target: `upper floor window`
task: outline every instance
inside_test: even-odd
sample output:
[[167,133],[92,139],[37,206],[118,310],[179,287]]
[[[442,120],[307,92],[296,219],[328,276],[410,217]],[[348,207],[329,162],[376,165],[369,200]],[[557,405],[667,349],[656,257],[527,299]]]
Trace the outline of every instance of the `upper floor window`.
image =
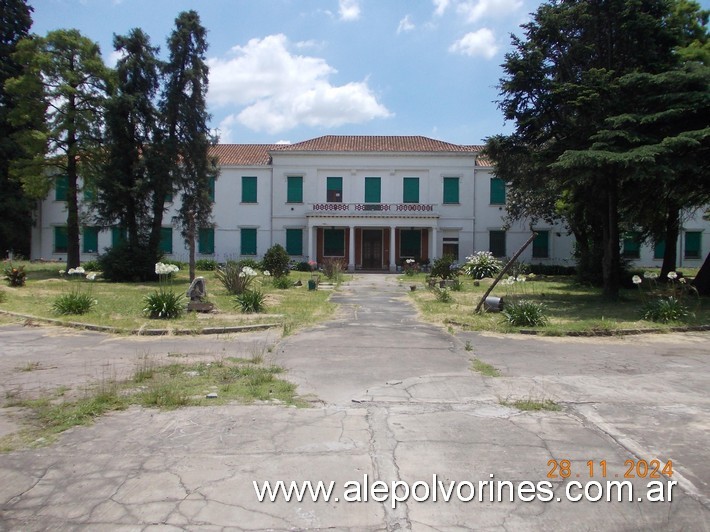
[[364,203],[381,203],[381,177],[365,177],[365,192]]
[[67,201],[68,191],[68,177],[65,175],[60,175],[55,178],[55,201]]
[[303,176],[287,176],[287,203],[303,203]]
[[403,177],[403,203],[419,203],[419,177]]
[[216,180],[214,177],[210,177],[209,180],[208,185],[209,189],[208,192],[210,200],[213,202],[215,201],[215,197],[216,195],[215,190],[216,184]]
[[506,202],[506,190],[505,183],[502,179],[496,178],[490,178],[490,205],[504,205]]
[[242,176],[242,196],[241,203],[257,203],[257,177],[253,176]]
[[444,177],[443,184],[443,204],[460,204],[459,191],[459,177]]
[[327,202],[337,202],[339,203],[343,201],[342,186],[342,177],[327,177]]

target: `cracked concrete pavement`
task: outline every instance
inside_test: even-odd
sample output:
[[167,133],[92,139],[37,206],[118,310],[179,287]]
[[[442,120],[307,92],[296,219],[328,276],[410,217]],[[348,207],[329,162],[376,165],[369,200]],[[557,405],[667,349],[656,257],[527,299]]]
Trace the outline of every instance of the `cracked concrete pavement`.
[[[710,333],[594,339],[542,338],[526,336],[461,333],[457,336],[417,320],[404,290],[391,275],[360,275],[333,295],[341,310],[330,322],[280,340],[275,332],[213,338],[129,338],[44,328],[0,327],[0,391],[34,393],[61,385],[78,386],[111,371],[119,375],[130,372],[138,357],[148,352],[159,358],[183,355],[193,358],[237,355],[276,344],[270,361],[288,368],[287,377],[297,383],[301,394],[320,399],[312,408],[298,409],[272,405],[231,405],[164,412],[137,408],[103,417],[94,426],[71,429],[52,446],[0,455],[0,530],[90,529],[123,530],[309,530],[710,530],[709,372]],[[573,480],[590,481],[587,462],[598,464],[605,459],[609,480],[626,472],[625,460],[674,460],[673,502],[568,502],[564,495],[567,481],[553,478],[554,499],[549,502],[489,502],[487,490],[483,501],[437,500],[399,502],[343,502],[344,487],[348,481],[421,482],[474,482],[496,480],[516,482],[548,480],[549,460],[570,460]],[[258,502],[252,482],[268,481],[335,481],[334,495],[342,500]],[[522,412],[500,403],[517,399],[551,399],[562,405],[562,411]],[[502,377],[485,377],[469,370],[473,356],[502,370]],[[634,478],[634,499],[645,494],[648,478]],[[40,364],[34,371],[21,371],[28,362]]]

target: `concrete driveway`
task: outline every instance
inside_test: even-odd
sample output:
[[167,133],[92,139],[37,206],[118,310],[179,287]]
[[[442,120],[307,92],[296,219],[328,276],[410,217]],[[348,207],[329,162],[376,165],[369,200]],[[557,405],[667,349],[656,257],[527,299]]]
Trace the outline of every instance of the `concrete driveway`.
[[[333,321],[281,340],[264,333],[216,338],[124,338],[47,329],[0,327],[0,384],[5,392],[89,381],[104,367],[126,372],[146,350],[158,357],[185,352],[192,358],[241,355],[273,344],[272,361],[285,367],[301,393],[314,399],[312,409],[236,405],[165,412],[136,408],[107,416],[88,428],[74,428],[49,447],[0,455],[0,529],[233,530],[710,530],[709,384],[710,334],[625,337],[621,339],[556,339],[464,333],[455,338],[444,330],[419,322],[404,290],[391,275],[361,275],[333,296],[342,308]],[[330,501],[292,500],[259,501],[253,482],[280,481],[334,482]],[[608,482],[628,480],[634,491],[631,502],[590,502]],[[672,459],[673,476],[660,478],[665,502],[651,502],[649,491],[654,461],[664,466]],[[522,412],[500,402],[556,400],[562,411]],[[501,377],[484,377],[469,368],[473,356],[502,370]],[[44,369],[25,372],[16,369],[33,360]],[[623,478],[631,465],[635,478]]]

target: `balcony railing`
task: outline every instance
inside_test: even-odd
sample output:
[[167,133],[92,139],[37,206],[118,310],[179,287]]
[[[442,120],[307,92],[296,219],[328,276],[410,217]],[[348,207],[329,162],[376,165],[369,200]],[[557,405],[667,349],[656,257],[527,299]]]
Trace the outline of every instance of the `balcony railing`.
[[365,215],[369,212],[379,214],[400,215],[405,214],[428,213],[435,214],[435,204],[407,203],[344,203],[331,202],[327,203],[316,203],[312,204],[312,212],[320,214],[361,214]]

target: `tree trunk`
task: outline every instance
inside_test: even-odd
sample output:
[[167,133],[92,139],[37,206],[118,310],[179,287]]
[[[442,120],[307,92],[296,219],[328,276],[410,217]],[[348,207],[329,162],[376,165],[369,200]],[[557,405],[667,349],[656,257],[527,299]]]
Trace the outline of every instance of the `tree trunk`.
[[[67,179],[68,183],[67,192],[67,255],[66,270],[72,269],[80,266],[80,239],[79,226],[78,203],[78,187],[77,185],[78,175],[75,132],[70,128],[67,133],[67,142],[68,146],[67,155]],[[73,102],[70,102],[70,107],[73,107]]]
[[617,184],[613,178],[606,179],[606,212],[603,218],[603,236],[604,240],[603,269],[603,296],[609,300],[617,300],[619,296],[620,278],[620,259],[619,238],[618,215],[618,195]]
[[697,275],[693,281],[692,285],[696,288],[701,296],[710,296],[710,254],[708,254],[704,262]]
[[671,202],[668,207],[666,219],[665,236],[665,247],[662,266],[660,275],[660,279],[667,279],[667,274],[671,271],[675,271],[677,262],[677,245],[680,228],[680,212],[676,205]]

